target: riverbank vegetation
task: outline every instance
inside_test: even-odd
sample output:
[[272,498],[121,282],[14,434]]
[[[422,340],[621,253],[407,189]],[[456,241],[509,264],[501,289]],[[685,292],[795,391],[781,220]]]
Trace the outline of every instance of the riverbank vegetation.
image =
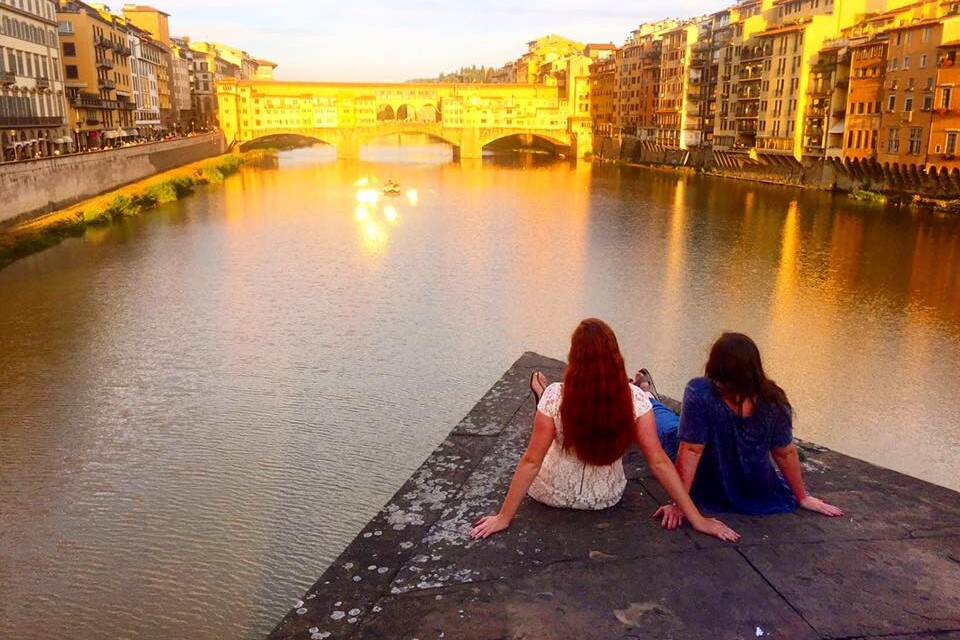
[[0,269],[18,259],[57,245],[66,238],[82,236],[87,228],[104,226],[128,217],[138,216],[160,205],[180,200],[191,194],[197,186],[218,184],[247,164],[260,162],[272,154],[259,150],[240,154],[229,154],[182,166],[137,182],[107,194],[102,195],[30,221],[23,222],[0,232]]

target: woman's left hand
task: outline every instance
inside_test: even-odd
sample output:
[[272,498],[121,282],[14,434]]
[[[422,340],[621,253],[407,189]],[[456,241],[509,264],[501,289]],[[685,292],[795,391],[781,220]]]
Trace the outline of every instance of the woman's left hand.
[[683,514],[680,508],[674,504],[670,503],[659,508],[653,515],[654,518],[660,517],[662,528],[672,530],[682,525],[684,518]]
[[510,519],[498,514],[491,516],[486,516],[477,521],[470,533],[470,539],[482,539],[502,530],[508,528],[510,524]]
[[813,511],[829,517],[843,516],[843,511],[839,508],[829,504],[820,499],[807,495],[803,500],[799,501],[799,506],[805,509]]

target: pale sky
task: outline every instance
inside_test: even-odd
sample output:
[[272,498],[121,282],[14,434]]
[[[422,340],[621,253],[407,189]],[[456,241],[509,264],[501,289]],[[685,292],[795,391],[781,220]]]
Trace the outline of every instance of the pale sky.
[[734,0],[685,0],[625,2],[618,0],[348,0],[340,2],[299,0],[204,0],[157,0],[151,5],[171,14],[171,34],[233,45],[279,64],[275,77],[282,80],[349,81],[402,81],[417,77],[433,77],[440,71],[448,72],[470,64],[498,66],[523,54],[528,41],[553,32],[577,41],[620,44],[642,22],[670,17],[690,17],[715,11],[732,4]]

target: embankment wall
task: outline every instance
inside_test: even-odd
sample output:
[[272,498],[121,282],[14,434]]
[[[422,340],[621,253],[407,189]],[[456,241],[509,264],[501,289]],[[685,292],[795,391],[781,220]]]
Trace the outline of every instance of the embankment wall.
[[193,137],[93,153],[63,156],[0,165],[0,226],[14,221],[41,215],[107,192],[130,183],[179,166],[224,153],[228,149],[222,133],[216,132]]
[[745,151],[725,151],[700,148],[685,150],[665,148],[653,143],[626,136],[618,137],[595,136],[594,141],[594,153],[602,159],[625,163],[685,167],[726,177],[844,192],[867,190],[883,193],[895,200],[906,200],[916,196],[938,199],[960,199],[960,171],[928,165],[879,163],[872,159],[845,161],[835,158],[798,161],[790,155],[759,154],[753,157]]

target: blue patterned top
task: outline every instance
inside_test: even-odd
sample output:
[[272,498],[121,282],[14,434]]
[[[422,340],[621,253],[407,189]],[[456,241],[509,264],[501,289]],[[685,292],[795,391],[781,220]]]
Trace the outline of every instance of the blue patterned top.
[[751,417],[738,417],[726,404],[709,379],[701,377],[690,381],[685,389],[679,427],[679,436],[682,441],[705,446],[691,489],[691,497],[699,507],[715,511],[729,511],[755,515],[794,511],[796,500],[777,470],[770,454],[771,449],[788,446],[792,441],[792,417],[789,411],[770,403],[758,402]]

